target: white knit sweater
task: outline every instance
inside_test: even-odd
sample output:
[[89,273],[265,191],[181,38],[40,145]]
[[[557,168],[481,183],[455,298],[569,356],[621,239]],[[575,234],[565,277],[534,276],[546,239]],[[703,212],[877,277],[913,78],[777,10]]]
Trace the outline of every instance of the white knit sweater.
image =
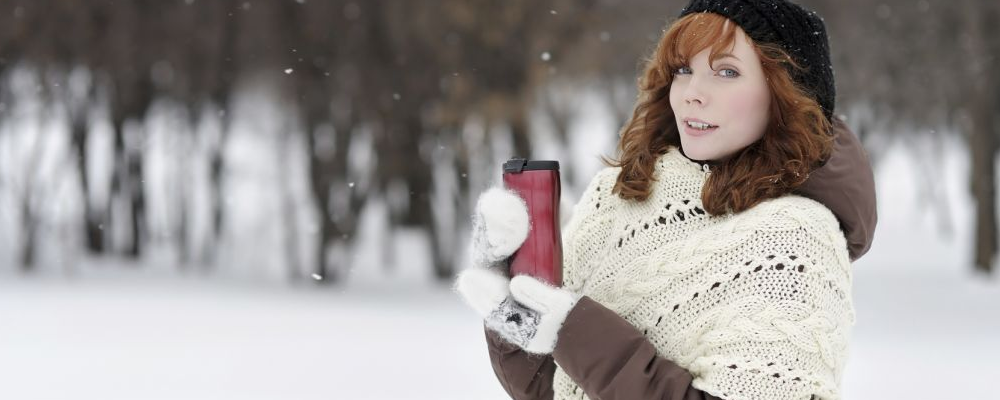
[[[588,296],[624,317],[655,345],[659,354],[693,373],[695,388],[726,400],[772,399],[837,399],[851,328],[855,320],[851,296],[851,267],[845,238],[833,213],[816,201],[792,194],[769,200],[741,213],[710,217],[702,208],[701,190],[709,172],[674,148],[657,159],[651,195],[645,202],[625,201],[610,192],[621,168],[606,168],[598,172],[577,203],[563,232],[564,286]],[[587,398],[562,368],[557,366],[554,382],[555,399],[583,399]]]

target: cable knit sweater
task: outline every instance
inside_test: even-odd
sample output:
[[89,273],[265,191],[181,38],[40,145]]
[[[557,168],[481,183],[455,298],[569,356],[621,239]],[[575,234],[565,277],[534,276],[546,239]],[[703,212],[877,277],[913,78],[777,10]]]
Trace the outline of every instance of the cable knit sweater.
[[[809,399],[812,394],[822,399],[838,399],[842,372],[846,361],[850,329],[855,320],[851,296],[851,272],[846,240],[832,212],[816,201],[792,194],[769,200],[738,214],[710,216],[702,209],[701,191],[710,171],[683,156],[675,147],[657,159],[651,195],[645,202],[625,201],[610,192],[621,168],[604,168],[588,185],[563,232],[564,260],[564,286],[587,296],[616,312],[639,330],[656,346],[658,353],[691,372],[694,387],[725,400],[774,399]],[[583,399],[588,398],[558,364],[552,381],[556,399]]]

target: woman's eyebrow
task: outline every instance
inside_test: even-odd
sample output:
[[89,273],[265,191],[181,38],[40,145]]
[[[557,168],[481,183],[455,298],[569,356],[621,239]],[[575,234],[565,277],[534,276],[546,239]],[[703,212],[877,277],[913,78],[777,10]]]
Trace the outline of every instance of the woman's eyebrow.
[[733,58],[739,61],[743,61],[734,55],[730,53],[719,53],[715,59],[715,60],[719,60],[725,58]]

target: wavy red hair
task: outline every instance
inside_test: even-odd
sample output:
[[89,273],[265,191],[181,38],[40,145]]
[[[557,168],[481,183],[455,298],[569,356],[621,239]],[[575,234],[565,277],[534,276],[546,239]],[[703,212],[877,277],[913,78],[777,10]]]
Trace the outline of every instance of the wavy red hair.
[[[771,95],[770,118],[762,138],[741,150],[713,168],[701,194],[705,211],[712,215],[741,212],[765,200],[787,194],[802,184],[812,170],[822,165],[831,153],[833,144],[831,121],[826,118],[819,104],[804,88],[793,81],[790,70],[801,69],[778,45],[757,42],[750,41],[761,62]],[[655,160],[672,147],[681,148],[680,136],[668,98],[674,70],[682,66],[704,49],[710,48],[710,64],[735,44],[738,26],[723,16],[712,13],[689,14],[675,22],[665,32],[652,55],[646,60],[644,72],[638,84],[638,97],[632,116],[620,132],[617,160],[602,159],[605,165],[622,168],[612,191],[624,200],[646,201],[651,189]]]

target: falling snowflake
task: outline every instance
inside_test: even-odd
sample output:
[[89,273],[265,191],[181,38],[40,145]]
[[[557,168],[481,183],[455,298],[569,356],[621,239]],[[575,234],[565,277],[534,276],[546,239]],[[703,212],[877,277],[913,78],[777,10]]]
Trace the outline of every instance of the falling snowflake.
[[290,74],[294,71],[293,70],[292,68],[288,68],[284,70],[284,73],[286,74]]
[[549,52],[543,52],[541,55],[541,59],[544,61],[549,61],[551,58],[551,56]]
[[321,275],[314,273],[311,275],[313,279],[318,281],[323,279],[323,277]]

